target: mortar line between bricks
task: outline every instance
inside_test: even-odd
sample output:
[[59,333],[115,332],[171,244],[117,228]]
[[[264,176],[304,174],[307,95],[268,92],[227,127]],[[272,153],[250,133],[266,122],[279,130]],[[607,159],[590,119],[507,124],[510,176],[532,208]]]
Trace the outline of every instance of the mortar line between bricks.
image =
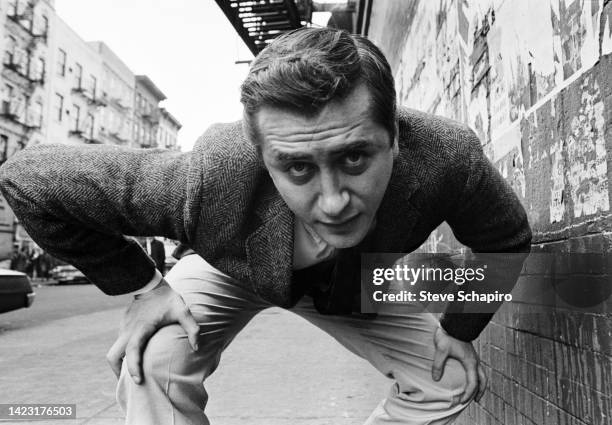
[[[514,327],[503,325],[505,324],[495,323],[498,325],[506,329],[509,329],[519,333],[523,333],[543,339],[545,339],[557,343],[570,347],[580,349],[585,347],[583,346],[575,345],[543,335],[525,330],[513,328]],[[601,355],[605,358],[612,360],[612,356],[604,352],[593,349],[588,351]],[[489,342],[488,344],[495,347],[499,349],[505,350],[505,349],[497,346]],[[536,366],[538,364],[532,363]],[[571,309],[566,311],[572,311]],[[555,358],[556,361],[556,355]]]
[[[566,308],[568,307],[546,304],[541,304],[518,301],[512,301],[511,304],[518,305],[537,307],[544,307],[549,309],[549,311],[544,312],[522,313],[519,314],[523,315],[536,315],[553,312],[558,313],[571,313],[580,314],[591,317],[608,317],[609,313],[603,312],[580,311],[575,308]],[[502,323],[494,322],[496,325],[508,328],[508,326]],[[524,274],[527,276],[542,276],[542,274]],[[607,276],[610,274],[603,274],[603,276]],[[608,297],[612,299],[612,296]]]
[[[517,384],[521,388],[532,394],[536,397],[542,399],[540,400],[546,401],[552,404],[555,404],[549,400],[543,398],[521,382],[514,379],[510,376],[504,375],[502,373],[502,376],[512,383]],[[567,380],[585,387],[602,396],[607,399],[612,400],[612,396],[599,391],[592,387],[584,385],[582,381],[577,381],[571,378],[566,378]],[[559,407],[561,406],[556,406]]]
[[[578,417],[566,410],[566,407],[561,406],[552,400],[543,398],[521,382],[516,380],[509,376],[502,375],[512,383],[516,384],[522,389],[528,393],[530,397],[549,404],[553,406],[576,419],[580,420],[581,423],[585,425],[591,425],[582,421]],[[596,390],[596,389],[591,387],[585,386],[582,382],[567,378],[571,382],[581,385],[587,388],[597,394],[602,396],[608,400],[612,402],[612,398],[611,396]],[[494,413],[488,409],[484,404],[477,403],[481,409],[485,410],[488,414],[494,415]],[[496,397],[497,397],[503,400],[501,396],[495,393],[491,393]],[[514,407],[516,407],[505,402],[504,403]]]
[[[578,417],[571,413],[570,411],[566,410],[567,408],[559,405],[551,400],[545,399],[533,392],[527,387],[523,386],[520,382],[512,380],[511,381],[516,383],[530,395],[531,397],[547,403],[555,407],[563,412],[568,415],[573,417],[581,422],[581,424],[588,425],[592,425],[583,421]],[[597,391],[597,390],[593,389],[593,391],[598,393],[604,395],[607,399],[612,400],[612,398],[604,394]],[[491,414],[494,412],[489,411],[484,405],[479,404],[482,408]],[[509,406],[516,407],[516,406],[503,402]],[[501,398],[498,394],[493,393],[496,397]]]
[[[538,241],[533,243],[533,245],[544,245],[553,242],[565,241],[571,239],[575,237],[579,237],[593,235],[588,233],[582,235],[576,236],[569,236],[560,237],[560,235],[563,235],[572,230],[578,229],[583,226],[597,223],[600,219],[603,221],[608,220],[612,218],[612,214],[598,216],[598,220],[588,220],[584,222],[569,225],[559,229],[552,231],[552,233],[534,232],[533,239]],[[605,236],[606,235],[612,235],[612,232],[608,231],[607,231],[597,233]],[[542,236],[548,236],[552,238],[548,239],[543,239],[541,240],[537,238]]]

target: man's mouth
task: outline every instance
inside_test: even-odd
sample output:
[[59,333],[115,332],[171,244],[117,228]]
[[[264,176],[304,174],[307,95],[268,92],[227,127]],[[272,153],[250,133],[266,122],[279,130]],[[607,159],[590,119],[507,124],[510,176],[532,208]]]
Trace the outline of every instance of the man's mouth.
[[360,215],[359,213],[358,213],[347,219],[339,221],[320,221],[321,224],[327,227],[334,228],[341,228],[353,224]]

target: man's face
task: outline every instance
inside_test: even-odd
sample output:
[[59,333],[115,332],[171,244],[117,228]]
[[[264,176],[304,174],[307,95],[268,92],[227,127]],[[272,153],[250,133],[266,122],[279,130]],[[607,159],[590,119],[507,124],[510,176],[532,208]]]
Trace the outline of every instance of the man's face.
[[371,119],[369,109],[369,94],[365,85],[359,85],[345,100],[328,104],[317,116],[309,118],[302,115],[271,107],[264,107],[254,116],[260,138],[263,161],[279,193],[296,216],[314,229],[316,233],[335,248],[345,248],[357,245],[368,233],[391,176],[394,152],[397,147],[395,140],[392,147],[388,131]]

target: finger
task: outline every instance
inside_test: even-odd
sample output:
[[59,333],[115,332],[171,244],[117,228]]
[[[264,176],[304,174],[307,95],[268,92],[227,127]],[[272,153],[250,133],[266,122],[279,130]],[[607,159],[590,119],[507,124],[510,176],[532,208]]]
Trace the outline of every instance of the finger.
[[119,378],[121,367],[122,361],[125,353],[125,349],[126,343],[125,339],[120,336],[114,343],[111,347],[107,353],[106,358],[110,366],[117,378]]
[[143,381],[142,370],[142,354],[147,343],[150,338],[155,332],[156,328],[150,325],[145,325],[136,329],[132,335],[127,345],[125,360],[127,363],[127,368],[135,383],[139,384]]
[[481,399],[485,392],[487,387],[487,376],[483,368],[480,364],[478,368],[479,385],[479,389],[475,399],[477,402]]
[[442,378],[446,361],[448,357],[448,353],[446,350],[436,349],[434,356],[432,368],[432,377],[434,381],[438,381]]
[[185,305],[178,317],[178,321],[181,326],[186,332],[191,346],[194,351],[198,351],[198,340],[200,328],[195,319],[186,305]]
[[464,365],[466,372],[466,377],[467,381],[462,398],[461,397],[460,403],[465,403],[471,399],[474,395],[477,389],[478,385],[478,377],[476,365],[473,363],[468,363]]

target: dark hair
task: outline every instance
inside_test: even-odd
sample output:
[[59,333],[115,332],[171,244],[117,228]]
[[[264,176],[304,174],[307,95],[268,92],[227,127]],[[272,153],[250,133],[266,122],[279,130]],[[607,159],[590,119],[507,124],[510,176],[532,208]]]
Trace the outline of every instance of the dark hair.
[[380,50],[370,40],[358,35],[352,35],[345,31],[329,28],[302,28],[279,36],[254,59],[247,77],[241,87],[241,101],[244,106],[244,129],[247,137],[255,144],[259,144],[257,132],[253,120],[255,114],[264,106],[279,107],[314,117],[327,104],[333,100],[343,100],[358,84],[365,83],[370,94],[370,107],[373,119],[388,130],[392,144],[396,131],[396,95],[393,77],[388,62]]

